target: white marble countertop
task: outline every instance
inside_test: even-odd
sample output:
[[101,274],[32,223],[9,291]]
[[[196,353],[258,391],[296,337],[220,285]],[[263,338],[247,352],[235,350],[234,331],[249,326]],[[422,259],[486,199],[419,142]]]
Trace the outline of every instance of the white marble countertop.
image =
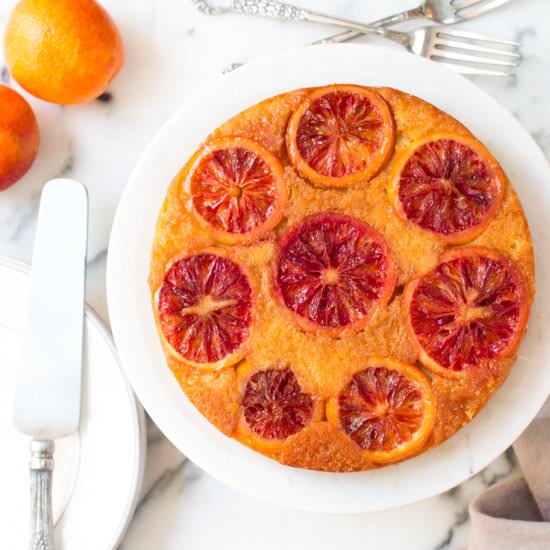
[[[102,0],[121,28],[127,51],[126,66],[104,97],[84,106],[60,107],[29,98],[39,121],[43,144],[33,168],[17,185],[0,195],[0,254],[30,261],[40,189],[46,180],[60,175],[77,178],[87,184],[91,201],[91,227],[88,270],[88,301],[108,322],[105,292],[105,261],[110,228],[118,200],[130,172],[140,154],[162,123],[190,96],[220,76],[222,69],[232,62],[249,60],[280,49],[303,44],[330,34],[332,29],[303,24],[289,24],[235,15],[210,18],[198,13],[191,0]],[[332,548],[392,550],[405,547],[409,550],[461,549],[467,540],[468,524],[467,506],[474,494],[517,469],[511,450],[470,481],[442,495],[399,510],[376,514],[334,517],[286,510],[246,497],[220,484],[188,461],[150,423],[148,460],[142,500],[121,548],[132,550],[163,550],[228,548],[272,550],[281,548],[324,549]],[[549,0],[514,0],[508,6],[462,26],[523,42],[523,60],[516,79],[477,78],[477,83],[514,114],[550,157],[550,35],[546,32],[550,18]],[[295,1],[300,5],[343,16],[367,20],[415,6],[415,0],[388,0],[381,2],[314,0]],[[0,5],[0,31],[15,0],[5,0]],[[9,83],[9,76],[3,68],[0,57],[1,80]]]

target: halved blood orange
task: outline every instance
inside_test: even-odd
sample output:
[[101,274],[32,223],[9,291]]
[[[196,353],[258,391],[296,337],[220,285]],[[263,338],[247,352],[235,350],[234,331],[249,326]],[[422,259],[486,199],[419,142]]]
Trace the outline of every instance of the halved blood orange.
[[388,358],[372,357],[367,360],[363,370],[357,372],[338,396],[330,399],[327,405],[327,420],[338,426],[361,448],[368,459],[380,463],[394,462],[410,456],[424,446],[431,434],[434,421],[434,401],[429,378],[419,368]]
[[301,175],[314,184],[330,187],[348,187],[361,182],[366,183],[382,169],[392,154],[395,137],[395,126],[391,110],[381,95],[371,88],[351,85],[333,85],[318,89],[310,93],[290,118],[286,136],[287,148],[292,163]]
[[201,148],[186,180],[186,188],[191,197],[191,204],[196,215],[210,231],[218,241],[229,244],[240,243],[248,243],[258,239],[272,229],[281,221],[288,198],[288,194],[280,162],[271,152],[252,140],[238,137],[228,137],[212,140]]
[[441,257],[441,263],[431,272],[409,283],[404,292],[404,308],[405,319],[419,354],[420,361],[435,374],[456,378],[464,375],[469,369],[486,365],[492,360],[513,355],[525,330],[530,304],[529,294],[522,275],[513,261],[498,252],[480,247],[467,247],[450,251]]
[[303,390],[294,372],[288,367],[277,366],[266,368],[258,369],[246,362],[239,368],[243,381],[241,385],[240,420],[240,431],[257,447],[275,447],[283,440],[301,430],[313,421],[319,420],[322,416],[323,412],[321,401]]
[[384,238],[372,227],[359,219],[333,212],[326,212],[311,216],[285,233],[282,238],[275,266],[275,287],[281,300],[294,314],[299,326],[308,331],[321,331],[336,337],[346,329],[358,331],[365,327],[377,311],[388,303],[393,293],[396,281],[394,262]]
[[163,338],[172,354],[184,363],[203,368],[216,369],[234,364],[243,357],[245,347],[251,331],[253,299],[251,286],[245,273],[239,265],[220,251],[206,251],[176,259],[168,269],[157,295],[158,320]]
[[490,152],[476,138],[446,133],[432,135],[413,143],[403,152],[388,186],[388,193],[396,211],[401,217],[438,236],[449,243],[458,244],[470,241],[483,232],[495,215],[501,202],[506,179],[502,170]]

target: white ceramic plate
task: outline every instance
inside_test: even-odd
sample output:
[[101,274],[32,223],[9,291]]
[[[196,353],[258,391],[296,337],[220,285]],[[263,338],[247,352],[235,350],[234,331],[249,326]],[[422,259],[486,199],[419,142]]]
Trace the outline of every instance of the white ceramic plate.
[[[547,310],[550,279],[549,233],[543,231],[550,218],[550,168],[534,141],[508,112],[470,81],[424,59],[398,51],[359,44],[309,47],[291,50],[245,66],[224,77],[186,103],[157,134],[134,169],[120,203],[112,232],[108,261],[108,300],[113,332],[123,366],[143,406],[167,437],[189,458],[213,476],[235,488],[268,501],[305,510],[335,513],[367,512],[401,506],[443,492],[472,476],[505,450],[531,421],[550,391],[550,333],[550,324],[542,322],[542,313]],[[404,463],[375,471],[346,474],[313,472],[285,467],[225,437],[200,414],[184,395],[166,365],[151,311],[147,279],[151,247],[157,216],[169,182],[209,132],[234,115],[268,96],[306,86],[324,85],[337,82],[396,87],[427,100],[459,119],[485,143],[503,165],[518,192],[531,226],[537,253],[537,296],[527,336],[509,379],[474,421],[444,444]]]
[[[93,311],[88,307],[86,313],[82,411],[80,429],[77,434],[56,443],[54,482],[53,490],[56,548],[91,550],[112,550],[117,547],[133,514],[139,493],[145,460],[145,431],[143,413],[119,366],[109,333]],[[0,258],[0,348],[2,352],[2,368],[0,372],[0,435],[2,443],[2,454],[0,472],[0,530],[3,548],[22,550],[29,548],[29,504],[28,439],[17,432],[12,424],[13,402],[23,329],[25,325],[30,288],[29,268],[12,259]]]

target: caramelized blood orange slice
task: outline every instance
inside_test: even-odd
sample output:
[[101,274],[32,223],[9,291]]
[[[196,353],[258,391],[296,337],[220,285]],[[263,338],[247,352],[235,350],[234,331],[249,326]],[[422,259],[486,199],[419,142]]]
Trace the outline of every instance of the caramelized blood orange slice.
[[282,218],[288,195],[280,162],[271,152],[252,140],[238,137],[231,137],[214,140],[203,146],[187,178],[186,185],[195,214],[211,232],[218,241],[230,244],[251,242],[261,237],[276,226]]
[[289,156],[297,171],[305,178],[314,184],[330,187],[348,187],[361,182],[367,182],[381,170],[393,152],[395,128],[392,114],[384,99],[374,90],[366,87],[346,85],[333,85],[313,91],[303,102],[293,114],[288,125],[286,139]]
[[175,261],[167,271],[157,296],[158,319],[162,335],[169,348],[176,357],[185,363],[203,368],[216,369],[236,363],[244,354],[244,347],[250,334],[252,321],[252,291],[247,277],[239,265],[221,253],[208,251],[183,257]]
[[279,442],[300,431],[312,421],[320,419],[322,411],[319,400],[303,390],[295,375],[291,369],[274,367],[255,371],[251,365],[246,364],[243,370],[248,371],[241,389],[241,431],[258,446],[264,446]]
[[414,143],[403,153],[388,187],[390,199],[399,215],[422,228],[437,235],[449,243],[457,244],[470,241],[483,232],[495,215],[501,202],[505,181],[504,173],[487,149],[474,138],[449,134],[436,134]]
[[431,434],[434,420],[434,402],[430,382],[427,376],[417,368],[392,359],[373,357],[368,360],[366,368],[355,374],[339,396],[331,399],[327,406],[327,418],[342,429],[364,452],[366,457],[375,462],[384,463],[403,459],[419,450],[427,441]]
[[420,361],[434,373],[449,377],[461,377],[469,368],[485,365],[492,360],[514,354],[525,329],[529,307],[529,296],[524,280],[518,269],[512,261],[495,251],[479,247],[468,247],[451,251],[443,255],[440,264],[431,272],[408,284],[404,292],[405,316],[414,342],[418,349]]
[[327,212],[311,216],[297,226],[287,231],[282,237],[278,257],[276,261],[275,286],[282,301],[295,315],[300,326],[308,331],[322,330],[333,336],[337,336],[345,329],[362,330],[377,311],[388,303],[394,290],[396,279],[394,263],[387,245],[382,236],[373,228],[361,220],[337,213]]

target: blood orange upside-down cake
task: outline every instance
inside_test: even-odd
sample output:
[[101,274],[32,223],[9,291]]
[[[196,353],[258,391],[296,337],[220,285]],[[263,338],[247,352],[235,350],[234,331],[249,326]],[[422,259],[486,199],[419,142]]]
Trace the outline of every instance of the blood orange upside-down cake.
[[185,393],[203,415],[223,433],[284,464],[316,470],[349,471],[369,469],[407,459],[443,442],[471,421],[508,375],[526,328],[534,287],[534,261],[529,229],[514,189],[493,155],[459,121],[424,101],[396,89],[341,85],[295,90],[266,100],[235,116],[209,135],[171,183],[158,220],[149,279],[153,309],[168,364]]

